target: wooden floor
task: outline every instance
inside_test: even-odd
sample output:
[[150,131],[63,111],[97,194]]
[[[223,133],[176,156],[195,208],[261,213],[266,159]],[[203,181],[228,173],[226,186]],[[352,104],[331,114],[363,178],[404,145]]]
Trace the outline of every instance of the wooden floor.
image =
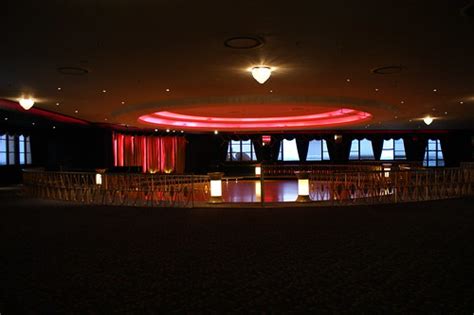
[[474,307],[474,214],[473,199],[465,199],[407,204],[371,206],[259,209],[222,208],[192,209],[165,209],[122,207],[95,207],[19,198],[11,193],[0,193],[0,314],[111,313],[310,313],[375,313],[472,314]]

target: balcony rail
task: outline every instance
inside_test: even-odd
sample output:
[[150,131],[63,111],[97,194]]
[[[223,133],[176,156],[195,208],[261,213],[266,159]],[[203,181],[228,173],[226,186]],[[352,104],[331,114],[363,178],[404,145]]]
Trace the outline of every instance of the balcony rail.
[[470,196],[474,194],[474,167],[463,167],[459,168],[449,168],[397,171],[379,171],[332,173],[310,173],[310,196],[312,200],[326,200],[333,203],[346,204],[363,203],[367,204],[407,202],[434,200]]
[[[356,172],[345,166],[333,168],[307,168],[307,166],[282,167],[263,166],[262,186],[269,174],[277,170],[284,170],[285,177],[290,175],[293,169],[291,177],[295,179],[294,171],[303,170],[309,172],[309,196],[313,205],[319,204],[367,204],[409,202],[454,198],[474,195],[474,163],[467,163],[458,168],[412,169],[389,168],[373,170],[365,168],[356,168]],[[205,175],[180,175],[107,173],[103,174],[80,172],[49,172],[38,170],[23,170],[23,182],[26,193],[37,198],[78,202],[86,204],[158,207],[206,207],[210,198],[210,178]],[[261,201],[262,207],[266,203]]]
[[100,185],[97,179],[98,174],[94,173],[70,172],[49,172],[24,170],[23,175],[23,183],[27,193],[32,196],[45,199],[80,202],[88,204],[111,205],[143,206],[156,207],[194,207],[196,203],[208,201],[209,196],[209,177],[201,175],[169,175],[147,174],[100,174]]

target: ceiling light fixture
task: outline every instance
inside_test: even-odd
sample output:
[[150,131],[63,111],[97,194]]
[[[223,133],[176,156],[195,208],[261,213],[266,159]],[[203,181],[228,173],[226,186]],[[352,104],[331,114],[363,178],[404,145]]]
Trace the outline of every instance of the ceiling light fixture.
[[261,84],[265,83],[270,77],[272,72],[272,70],[270,67],[266,66],[256,66],[251,69],[251,71],[252,75],[255,80]]
[[426,125],[430,125],[433,121],[433,118],[429,116],[427,116],[423,118],[423,120]]
[[34,101],[33,99],[29,97],[30,98],[20,98],[19,101],[20,106],[25,110],[28,110],[33,107],[34,103]]

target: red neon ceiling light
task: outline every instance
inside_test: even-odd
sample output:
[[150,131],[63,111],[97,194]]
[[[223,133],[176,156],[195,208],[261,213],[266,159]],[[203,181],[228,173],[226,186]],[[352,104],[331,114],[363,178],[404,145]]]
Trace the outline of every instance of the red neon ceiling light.
[[334,126],[357,123],[371,119],[372,115],[370,113],[352,109],[342,108],[340,109],[321,113],[306,115],[278,117],[264,117],[258,118],[254,117],[248,118],[200,116],[188,115],[166,111],[162,111],[140,116],[138,120],[142,122],[168,128],[174,128],[190,130],[225,130],[229,131],[236,130],[277,130],[302,129]]

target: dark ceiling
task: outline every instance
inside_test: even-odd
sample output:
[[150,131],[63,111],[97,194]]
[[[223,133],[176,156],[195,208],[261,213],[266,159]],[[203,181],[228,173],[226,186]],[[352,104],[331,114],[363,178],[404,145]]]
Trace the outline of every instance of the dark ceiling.
[[[474,121],[474,19],[467,0],[431,1],[375,1],[274,1],[90,0],[36,1],[8,0],[2,3],[0,23],[2,42],[0,53],[0,98],[15,100],[23,94],[35,97],[37,107],[94,122],[144,126],[137,121],[138,115],[164,109],[186,109],[188,103],[203,110],[201,114],[230,116],[240,108],[239,117],[252,116],[243,99],[259,100],[258,113],[271,112],[272,104],[284,102],[295,104],[288,107],[288,115],[301,104],[319,109],[329,99],[332,106],[361,109],[374,113],[371,121],[345,127],[353,129],[447,129],[472,128]],[[251,49],[232,49],[223,44],[226,40],[238,36],[259,37],[264,45]],[[247,68],[261,63],[276,67],[272,76],[263,86],[254,81]],[[426,114],[437,118],[429,128],[421,120]],[[394,66],[395,73],[379,74],[374,69]]]

